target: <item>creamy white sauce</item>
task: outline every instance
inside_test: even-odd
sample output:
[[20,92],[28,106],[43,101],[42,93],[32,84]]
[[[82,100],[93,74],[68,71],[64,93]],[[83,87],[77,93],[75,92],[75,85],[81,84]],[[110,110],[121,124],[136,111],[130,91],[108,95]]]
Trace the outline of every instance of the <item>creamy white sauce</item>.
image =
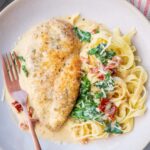
[[[72,125],[74,124],[74,122],[70,117],[61,128],[60,130],[54,132],[44,125],[44,123],[36,123],[35,129],[38,135],[41,137],[52,140],[52,141],[69,142],[76,142],[70,130]],[[22,56],[26,59],[28,64],[27,65],[28,68],[32,69],[32,64],[29,59],[31,59],[29,57],[32,50],[37,49],[41,46],[41,40],[37,38],[37,35],[33,36],[30,36],[31,33],[32,35],[35,29],[36,28],[33,28],[23,35],[23,39],[22,37],[17,43],[15,48],[13,49],[21,56]],[[99,25],[95,23],[91,22],[85,20],[83,24],[83,19],[79,19],[78,22],[76,22],[76,18],[67,19],[69,18],[62,18],[65,19],[74,25],[74,24],[78,23],[77,24],[80,28],[90,32],[94,29],[96,29]],[[23,71],[22,70],[19,76],[20,84],[22,88],[23,89],[29,93],[29,99],[35,94],[30,79],[31,78],[26,78]],[[17,117],[18,123],[19,125],[19,122],[25,122],[26,118],[24,113],[23,112],[19,113],[13,108],[11,104],[13,101],[13,100],[10,96],[7,91],[5,93],[8,104],[10,105],[16,117]],[[88,46],[83,44],[81,49],[81,57],[83,54],[84,58],[87,54],[86,53],[88,50],[89,48],[89,44]],[[50,100],[47,105],[47,109],[51,104]],[[32,105],[32,101],[30,101],[31,106]],[[83,48],[84,50],[83,52],[82,50]],[[37,31],[38,33],[38,28]]]
[[[52,131],[48,128],[40,123],[36,123],[35,129],[37,134],[38,134],[38,136],[43,138],[46,139],[50,139],[51,141],[58,142],[64,142],[71,143],[69,142],[73,143],[77,142],[73,137],[73,135],[71,133],[70,128],[73,124],[74,123],[72,119],[70,118],[69,118],[62,127],[59,131],[55,131],[55,132]],[[13,112],[15,116],[15,122],[16,120],[19,128],[19,122],[26,122],[25,119],[26,121],[26,117],[24,113],[25,112],[17,113],[17,112],[15,108],[14,107],[13,108],[11,103],[14,101],[8,93],[8,92],[5,88],[5,94],[7,103],[9,104],[12,109]],[[25,85],[28,87],[30,86]],[[27,131],[29,130],[24,130]]]

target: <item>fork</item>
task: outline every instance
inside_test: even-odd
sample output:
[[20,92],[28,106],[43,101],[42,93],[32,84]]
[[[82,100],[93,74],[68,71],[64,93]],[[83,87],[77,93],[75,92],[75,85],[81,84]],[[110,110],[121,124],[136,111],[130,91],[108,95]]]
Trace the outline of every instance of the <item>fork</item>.
[[[41,147],[37,137],[36,132],[35,132],[33,123],[31,119],[27,110],[27,103],[28,95],[25,91],[21,89],[19,82],[19,77],[17,69],[18,60],[16,54],[14,53],[13,57],[11,53],[3,55],[1,54],[0,54],[2,65],[4,78],[5,80],[6,86],[11,97],[16,100],[22,105],[24,113],[26,114],[27,119],[29,127],[32,137],[34,144],[34,146],[35,150],[41,150]],[[17,62],[15,65],[15,61]]]

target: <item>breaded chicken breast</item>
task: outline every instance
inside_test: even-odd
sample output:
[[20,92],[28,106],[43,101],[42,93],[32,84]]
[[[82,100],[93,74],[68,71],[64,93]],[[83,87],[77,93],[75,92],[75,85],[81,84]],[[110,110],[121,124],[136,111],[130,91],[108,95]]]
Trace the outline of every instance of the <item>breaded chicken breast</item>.
[[38,26],[32,29],[24,35],[21,39],[17,44],[14,50],[15,50],[18,56],[23,56],[25,60],[26,65],[26,69],[28,72],[28,77],[25,77],[23,70],[20,75],[20,81],[22,88],[28,92],[29,96],[29,105],[33,107],[34,111],[33,116],[39,119],[39,122],[44,125],[53,130],[58,130],[64,123],[67,119],[69,115],[72,110],[77,98],[79,90],[80,80],[80,60],[79,55],[80,47],[80,43],[73,31],[72,25],[62,20],[57,20],[53,19]]

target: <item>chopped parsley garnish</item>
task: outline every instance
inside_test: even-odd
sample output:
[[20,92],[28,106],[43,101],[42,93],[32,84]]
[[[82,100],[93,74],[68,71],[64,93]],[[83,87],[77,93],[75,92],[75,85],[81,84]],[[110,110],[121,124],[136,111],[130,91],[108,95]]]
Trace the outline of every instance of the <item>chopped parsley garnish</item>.
[[91,55],[95,55],[97,59],[98,58],[101,62],[102,64],[107,65],[109,59],[113,59],[111,58],[113,57],[117,54],[113,51],[111,50],[104,50],[104,49],[106,46],[106,44],[102,43],[100,44],[96,47],[89,50],[88,54]]
[[29,74],[29,73],[26,67],[26,61],[23,56],[17,56],[18,60],[20,60],[21,61],[22,69],[24,73],[26,76],[27,78]]
[[73,29],[75,33],[80,40],[80,41],[85,42],[90,42],[91,40],[91,33],[89,32],[84,31],[78,28],[79,27],[74,27]]
[[114,122],[116,123],[110,123],[106,124],[106,128],[105,131],[109,133],[120,134],[124,133],[123,132],[121,129],[121,128],[118,122]]

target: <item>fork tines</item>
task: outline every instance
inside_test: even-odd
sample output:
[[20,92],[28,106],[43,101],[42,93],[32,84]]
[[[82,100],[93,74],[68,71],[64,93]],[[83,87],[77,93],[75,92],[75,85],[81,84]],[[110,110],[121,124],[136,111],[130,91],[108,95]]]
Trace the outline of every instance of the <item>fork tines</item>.
[[0,56],[2,57],[2,64],[5,80],[6,78],[6,82],[15,81],[13,80],[18,80],[18,75],[17,64],[16,62],[18,61],[15,53],[12,54],[10,53]]

